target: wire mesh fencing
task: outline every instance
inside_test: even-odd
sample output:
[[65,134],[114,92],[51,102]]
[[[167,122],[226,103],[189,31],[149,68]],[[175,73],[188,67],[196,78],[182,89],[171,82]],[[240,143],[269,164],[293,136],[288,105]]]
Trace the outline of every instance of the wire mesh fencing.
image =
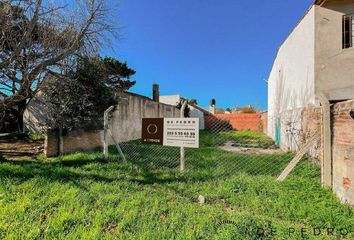
[[[269,118],[265,125],[260,124],[257,129],[249,130],[239,130],[228,121],[216,117],[211,114],[203,119],[206,123],[199,131],[199,148],[185,148],[183,156],[185,161],[185,169],[182,174],[189,175],[202,179],[220,178],[238,174],[245,174],[253,176],[262,175],[277,177],[282,173],[295,157],[299,159],[291,164],[296,165],[299,161],[308,162],[314,157],[311,152],[318,144],[318,138],[311,142],[306,143],[306,138],[303,142],[298,135],[297,139],[299,148],[294,150],[283,146],[280,148],[280,142],[290,129],[279,129],[279,122]],[[181,149],[178,147],[172,147],[157,145],[149,145],[143,144],[140,138],[136,135],[136,139],[119,141],[119,146],[127,161],[137,166],[146,170],[160,170],[180,172],[181,158]],[[314,129],[313,134],[318,133],[319,129]],[[141,122],[141,118],[137,121]]]

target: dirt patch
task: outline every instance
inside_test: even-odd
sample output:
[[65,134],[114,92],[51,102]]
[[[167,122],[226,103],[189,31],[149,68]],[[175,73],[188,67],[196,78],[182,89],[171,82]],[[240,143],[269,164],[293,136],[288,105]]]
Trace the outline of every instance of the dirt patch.
[[43,153],[44,147],[44,142],[43,140],[33,141],[31,142],[23,140],[17,140],[11,139],[8,135],[4,134],[0,134],[0,155],[2,155],[5,159],[12,160],[32,160],[36,158],[39,154]]
[[282,153],[284,152],[280,149],[271,149],[255,148],[251,148],[235,146],[233,142],[229,141],[230,142],[227,142],[222,146],[219,148],[225,151],[239,153],[259,154],[271,154],[278,153]]

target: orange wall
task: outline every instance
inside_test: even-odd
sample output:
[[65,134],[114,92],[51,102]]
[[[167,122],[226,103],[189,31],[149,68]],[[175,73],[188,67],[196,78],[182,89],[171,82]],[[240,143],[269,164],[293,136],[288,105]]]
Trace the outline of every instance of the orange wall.
[[257,131],[262,130],[260,127],[265,124],[266,127],[266,124],[263,118],[263,122],[262,120],[262,113],[256,113],[254,114],[216,114],[210,115],[205,117],[205,123],[206,129],[212,129],[213,127],[213,123],[214,125],[217,120],[225,120],[229,122],[235,130],[253,130]]

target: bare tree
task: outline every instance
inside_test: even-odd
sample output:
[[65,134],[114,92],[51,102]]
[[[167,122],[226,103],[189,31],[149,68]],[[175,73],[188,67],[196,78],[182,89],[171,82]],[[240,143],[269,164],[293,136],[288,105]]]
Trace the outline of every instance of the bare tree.
[[94,54],[103,45],[115,30],[108,16],[109,12],[104,0],[81,0],[69,1],[66,5],[64,0],[43,1],[39,0],[6,0],[0,2],[0,92],[3,97],[0,101],[0,124],[4,119],[6,112],[12,112],[17,121],[19,130],[23,128],[23,114],[29,101],[39,90],[43,82],[48,74],[62,74],[76,53]]

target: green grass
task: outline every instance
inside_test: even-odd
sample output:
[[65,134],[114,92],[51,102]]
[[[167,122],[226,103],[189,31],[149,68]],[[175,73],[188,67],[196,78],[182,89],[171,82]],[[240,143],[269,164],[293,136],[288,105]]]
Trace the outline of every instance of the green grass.
[[[335,228],[337,237],[340,228],[350,228],[354,223],[354,218],[351,208],[341,204],[331,191],[322,189],[320,183],[320,170],[308,160],[302,161],[282,184],[275,179],[294,154],[253,155],[229,153],[213,147],[203,147],[195,150],[186,149],[186,163],[188,170],[185,174],[179,174],[178,148],[165,148],[157,146],[140,145],[138,140],[121,145],[129,162],[122,162],[114,148],[110,148],[111,158],[105,163],[100,152],[74,154],[60,158],[48,159],[41,157],[41,161],[11,161],[1,160],[0,165],[0,239],[297,239],[301,239],[301,228],[307,228],[308,239],[334,239],[324,234],[319,238],[314,238],[311,234],[313,227],[321,228],[330,227]],[[267,229],[263,238],[257,238],[257,228]],[[197,200],[199,195],[205,196],[207,202],[201,206]],[[271,237],[269,233],[269,224],[276,230],[276,238]],[[295,228],[295,234],[288,236],[289,228]]]
[[222,136],[220,132],[215,132],[207,130],[202,130],[204,131],[200,131],[200,137],[199,141],[200,147],[215,147],[223,145],[227,140],[226,138]]
[[31,141],[35,141],[44,140],[45,136],[41,134],[35,133],[31,133],[29,134],[29,138]]
[[204,147],[208,147],[217,146],[223,145],[225,142],[229,141],[233,142],[235,146],[257,148],[276,148],[274,141],[272,139],[262,132],[250,130],[238,131],[211,131],[205,130],[200,132],[200,145]]
[[[185,154],[186,163],[193,177],[199,176],[197,180],[203,179],[225,178],[235,174],[236,173],[244,173],[250,175],[259,175],[278,176],[295,155],[292,153],[263,154],[258,155],[243,153],[233,153],[224,151],[214,147],[203,147],[198,149],[185,149],[186,153]],[[177,170],[179,169],[179,148],[149,145],[142,145],[138,142],[130,142],[121,145],[127,159],[143,169],[148,170],[161,169],[161,168]],[[111,150],[118,156],[118,152],[114,149]]]
[[250,147],[265,148],[272,148],[276,147],[274,141],[262,132],[249,130],[244,130],[246,131],[238,131],[222,132],[221,135],[226,138],[234,142],[235,145],[240,146]]

